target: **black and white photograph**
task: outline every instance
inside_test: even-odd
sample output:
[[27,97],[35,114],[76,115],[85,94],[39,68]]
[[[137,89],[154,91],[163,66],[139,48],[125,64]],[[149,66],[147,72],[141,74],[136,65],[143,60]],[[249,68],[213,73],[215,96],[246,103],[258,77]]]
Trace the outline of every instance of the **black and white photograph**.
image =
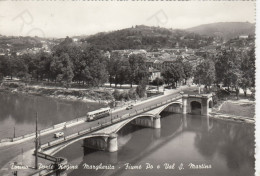
[[257,167],[260,146],[257,142],[258,130],[256,117],[257,93],[257,54],[256,42],[257,24],[257,4],[255,0],[241,1],[155,0],[8,0],[1,0],[0,5],[0,176],[260,176],[260,167]]

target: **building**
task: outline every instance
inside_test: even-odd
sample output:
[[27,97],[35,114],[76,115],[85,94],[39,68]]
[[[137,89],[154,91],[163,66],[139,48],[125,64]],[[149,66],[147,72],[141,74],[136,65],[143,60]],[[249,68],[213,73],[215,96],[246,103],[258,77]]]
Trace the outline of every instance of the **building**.
[[158,70],[153,68],[149,68],[149,82],[153,82],[156,78],[161,78],[161,72]]

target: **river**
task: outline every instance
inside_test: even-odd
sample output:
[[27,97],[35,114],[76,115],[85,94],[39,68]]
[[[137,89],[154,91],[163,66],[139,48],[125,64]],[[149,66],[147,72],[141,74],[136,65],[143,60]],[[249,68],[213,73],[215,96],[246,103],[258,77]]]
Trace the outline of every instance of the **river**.
[[[212,119],[198,115],[188,115],[163,113],[161,120],[161,129],[155,129],[139,127],[129,124],[119,131],[118,143],[119,147],[118,152],[112,153],[94,150],[82,147],[83,141],[78,142],[73,144],[56,154],[56,156],[62,156],[67,158],[73,167],[66,172],[67,175],[72,176],[76,175],[81,176],[89,175],[94,176],[131,176],[135,175],[142,176],[153,176],[161,175],[165,176],[176,175],[199,175],[216,176],[220,175],[225,176],[254,176],[254,126],[248,124],[238,123]],[[110,167],[110,169],[103,169],[95,170],[85,166],[96,166],[101,164],[104,166]],[[127,165],[135,167],[137,169],[127,169]],[[202,169],[195,169],[198,164]],[[78,166],[77,170],[74,166]]]
[[[226,176],[254,176],[254,125],[213,119],[198,115],[189,115],[161,113],[161,129],[144,128],[128,124],[118,132],[118,139],[119,151],[112,153],[94,150],[82,147],[84,141],[80,141],[69,146],[55,155],[62,156],[68,159],[69,164],[79,167],[76,169],[69,169],[65,174],[69,176],[83,176],[87,175],[96,176],[131,176],[136,175],[140,176],[175,175],[200,175],[215,176],[219,175]],[[35,125],[35,112],[38,111],[40,129],[50,126],[63,121],[70,120],[87,112],[98,108],[105,105],[94,103],[85,103],[70,101],[62,101],[51,98],[0,93],[0,137],[12,137],[14,132],[13,129],[15,126],[16,135],[19,135],[34,131]],[[96,170],[87,168],[85,170],[84,166],[96,166],[101,164],[110,167],[110,169],[100,169]],[[127,164],[132,166],[139,169],[126,169]],[[199,165],[202,169],[194,169]],[[149,169],[145,168],[149,165]]]
[[94,110],[104,106],[104,105],[96,103],[86,103],[74,101],[59,100],[52,98],[37,96],[32,96],[20,94],[13,94],[4,92],[0,92],[0,139],[9,137],[13,137],[14,135],[18,136],[30,133],[35,131],[35,123],[36,111],[38,114],[38,128],[40,129],[47,128],[58,123],[66,121],[71,120],[77,117],[83,116],[86,112]]

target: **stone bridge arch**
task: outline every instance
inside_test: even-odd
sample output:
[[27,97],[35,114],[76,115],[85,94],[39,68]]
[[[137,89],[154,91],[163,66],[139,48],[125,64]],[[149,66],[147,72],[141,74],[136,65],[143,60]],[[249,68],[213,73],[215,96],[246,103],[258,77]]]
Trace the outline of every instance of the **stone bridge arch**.
[[190,101],[190,113],[193,114],[201,114],[202,106],[201,102],[200,102],[196,100],[192,100],[194,101]]
[[161,127],[160,122],[160,116],[155,114],[156,115],[152,114],[149,114],[148,113],[144,114],[138,115],[132,118],[125,121],[124,122],[121,126],[114,131],[114,133],[116,133],[122,129],[123,127],[132,122],[133,124],[146,127],[159,128]]
[[52,146],[48,148],[41,150],[44,152],[48,154],[53,155],[64,149],[72,144],[81,140],[92,139],[95,141],[99,140],[97,141],[99,142],[95,142],[96,145],[100,145],[102,146],[106,144],[102,144],[102,142],[106,143],[109,137],[109,134],[94,134],[88,135],[90,134],[82,136],[81,137],[75,138],[71,140],[69,140],[63,143]]
[[174,101],[176,102],[172,102],[161,107],[159,111],[156,113],[159,114],[164,111],[176,113],[182,113],[182,102],[178,101]]

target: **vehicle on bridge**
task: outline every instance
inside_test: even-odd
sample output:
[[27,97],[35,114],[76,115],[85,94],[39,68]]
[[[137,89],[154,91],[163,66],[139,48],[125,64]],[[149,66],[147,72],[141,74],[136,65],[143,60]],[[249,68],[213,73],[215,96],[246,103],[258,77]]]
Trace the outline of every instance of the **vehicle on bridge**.
[[54,137],[57,138],[64,136],[64,132],[56,132],[58,133],[54,133]]
[[132,103],[130,106],[129,104],[126,108],[126,110],[129,110],[133,108],[133,107]]
[[87,116],[87,121],[93,121],[98,119],[101,118],[111,115],[110,114],[111,109],[108,107],[107,108],[103,108],[90,112],[88,112],[86,116]]

